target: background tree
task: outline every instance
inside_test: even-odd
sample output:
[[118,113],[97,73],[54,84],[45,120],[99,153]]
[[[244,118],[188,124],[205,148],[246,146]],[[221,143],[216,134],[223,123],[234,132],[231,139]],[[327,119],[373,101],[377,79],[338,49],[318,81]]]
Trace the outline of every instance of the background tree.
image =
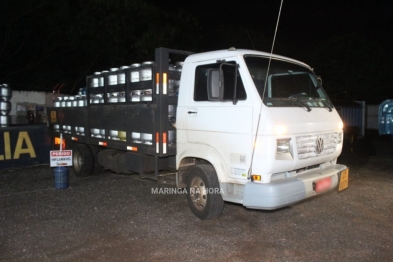
[[[154,60],[154,49],[161,46],[175,48],[192,48],[198,45],[199,33],[198,23],[191,15],[182,10],[175,13],[166,12],[142,0],[59,0],[55,1],[45,0],[38,1],[32,0],[17,0],[13,1],[2,1],[0,10],[2,45],[0,49],[0,81],[10,83],[13,89],[50,91],[56,83],[66,83],[65,91],[76,93],[77,88],[85,86],[85,76],[94,72],[148,60]],[[188,34],[191,30],[195,34]]]

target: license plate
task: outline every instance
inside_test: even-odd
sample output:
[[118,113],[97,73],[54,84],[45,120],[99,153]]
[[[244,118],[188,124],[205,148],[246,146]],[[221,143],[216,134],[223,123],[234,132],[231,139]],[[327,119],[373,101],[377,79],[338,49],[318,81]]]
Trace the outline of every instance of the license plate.
[[332,180],[331,177],[327,177],[322,179],[321,179],[313,183],[313,188],[316,193],[320,193],[322,192],[330,189],[332,184]]
[[339,185],[338,190],[339,191],[341,191],[347,188],[348,188],[349,174],[349,169],[345,169],[345,170],[341,172],[340,177]]

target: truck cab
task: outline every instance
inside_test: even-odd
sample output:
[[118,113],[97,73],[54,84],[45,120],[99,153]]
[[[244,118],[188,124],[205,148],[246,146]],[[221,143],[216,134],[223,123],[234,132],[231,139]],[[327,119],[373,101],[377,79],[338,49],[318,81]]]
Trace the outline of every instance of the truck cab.
[[[210,206],[206,200],[214,187],[224,200],[241,204],[249,208],[275,210],[337,187],[341,173],[348,168],[335,162],[342,151],[343,131],[343,124],[338,114],[311,68],[306,64],[289,58],[256,51],[231,49],[198,54],[189,56],[185,61],[181,78],[177,114],[177,170],[188,169],[178,173],[178,186],[200,193],[190,195],[190,205],[198,216],[205,216],[204,208]],[[211,172],[197,168],[198,164],[212,166]],[[218,183],[209,182],[208,176],[217,177]],[[191,177],[194,168],[198,175]]]

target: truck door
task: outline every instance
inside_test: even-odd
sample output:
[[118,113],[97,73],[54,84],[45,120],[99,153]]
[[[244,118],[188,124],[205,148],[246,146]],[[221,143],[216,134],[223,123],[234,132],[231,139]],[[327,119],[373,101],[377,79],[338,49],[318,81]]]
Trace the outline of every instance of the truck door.
[[[249,162],[251,158],[252,138],[252,106],[251,99],[247,99],[247,93],[238,66],[235,61],[228,61],[224,63],[213,61],[209,63],[196,64],[194,69],[195,75],[193,92],[189,96],[189,101],[186,108],[187,126],[187,143],[190,148],[194,148],[207,158],[220,158],[221,165],[225,165],[224,174],[218,174],[219,178],[224,180],[228,177],[242,179],[246,179]],[[206,159],[211,162],[219,160],[213,160]],[[223,85],[219,86],[221,80]]]

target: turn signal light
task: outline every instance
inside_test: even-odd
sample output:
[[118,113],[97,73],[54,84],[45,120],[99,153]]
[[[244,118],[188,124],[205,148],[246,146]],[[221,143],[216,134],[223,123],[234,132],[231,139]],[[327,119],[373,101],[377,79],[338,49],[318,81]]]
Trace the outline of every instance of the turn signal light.
[[259,175],[252,175],[251,178],[252,181],[262,181],[261,178],[261,176]]

